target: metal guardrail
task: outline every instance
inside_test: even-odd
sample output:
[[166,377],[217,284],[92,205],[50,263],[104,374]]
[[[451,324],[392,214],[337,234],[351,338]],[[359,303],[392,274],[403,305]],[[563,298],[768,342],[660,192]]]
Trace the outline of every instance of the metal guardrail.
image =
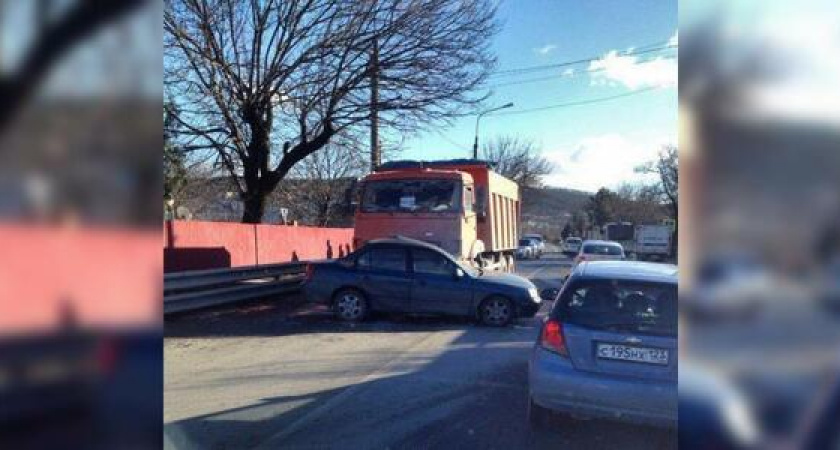
[[291,293],[300,289],[307,263],[286,263],[232,268],[189,271],[165,274],[164,279],[164,314],[186,311],[275,295]]

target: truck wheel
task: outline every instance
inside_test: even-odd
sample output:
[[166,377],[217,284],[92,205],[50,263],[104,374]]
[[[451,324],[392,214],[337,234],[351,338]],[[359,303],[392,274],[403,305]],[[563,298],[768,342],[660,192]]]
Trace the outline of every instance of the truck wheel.
[[512,304],[507,298],[500,296],[491,296],[483,301],[479,307],[479,319],[483,325],[498,327],[502,327],[507,325],[514,319],[514,309]]
[[334,311],[339,319],[346,322],[361,322],[368,314],[369,310],[367,301],[363,294],[357,290],[353,289],[343,289],[335,294],[333,305]]

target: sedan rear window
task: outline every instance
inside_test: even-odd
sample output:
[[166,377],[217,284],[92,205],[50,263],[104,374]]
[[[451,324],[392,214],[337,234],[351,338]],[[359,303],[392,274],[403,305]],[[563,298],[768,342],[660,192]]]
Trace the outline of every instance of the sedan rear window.
[[612,245],[598,244],[588,244],[583,247],[583,254],[604,255],[619,256],[623,253],[621,247]]
[[578,280],[564,290],[552,312],[552,316],[562,322],[599,330],[670,336],[677,336],[677,288],[675,284],[625,281],[617,280]]
[[357,262],[359,269],[392,271],[401,272],[405,272],[407,261],[405,250],[397,248],[371,248],[359,257]]

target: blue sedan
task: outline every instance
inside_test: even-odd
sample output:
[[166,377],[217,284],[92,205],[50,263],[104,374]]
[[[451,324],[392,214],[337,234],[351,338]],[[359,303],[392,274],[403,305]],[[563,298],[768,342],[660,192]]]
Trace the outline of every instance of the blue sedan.
[[558,412],[581,416],[609,418],[638,423],[674,427],[677,419],[677,267],[672,265],[618,261],[581,262],[574,270],[559,293],[538,337],[529,362],[529,418],[534,425],[543,425],[549,413]]
[[309,267],[303,291],[308,300],[330,305],[340,320],[352,322],[362,321],[373,311],[415,314],[435,314],[472,317],[489,326],[505,326],[518,317],[532,317],[540,307],[541,302],[537,289],[529,280],[513,274],[484,272],[462,265],[439,247],[420,241],[404,238],[372,240],[362,248],[342,259],[323,263],[313,263]]

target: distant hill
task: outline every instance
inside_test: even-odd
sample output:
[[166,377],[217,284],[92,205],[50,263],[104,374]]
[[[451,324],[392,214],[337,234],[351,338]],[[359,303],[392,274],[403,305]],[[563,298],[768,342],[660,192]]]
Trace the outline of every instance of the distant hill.
[[540,233],[551,239],[558,239],[563,228],[573,214],[584,207],[588,199],[592,194],[587,192],[561,188],[547,187],[543,188],[524,188],[521,193],[522,203],[522,233]]

